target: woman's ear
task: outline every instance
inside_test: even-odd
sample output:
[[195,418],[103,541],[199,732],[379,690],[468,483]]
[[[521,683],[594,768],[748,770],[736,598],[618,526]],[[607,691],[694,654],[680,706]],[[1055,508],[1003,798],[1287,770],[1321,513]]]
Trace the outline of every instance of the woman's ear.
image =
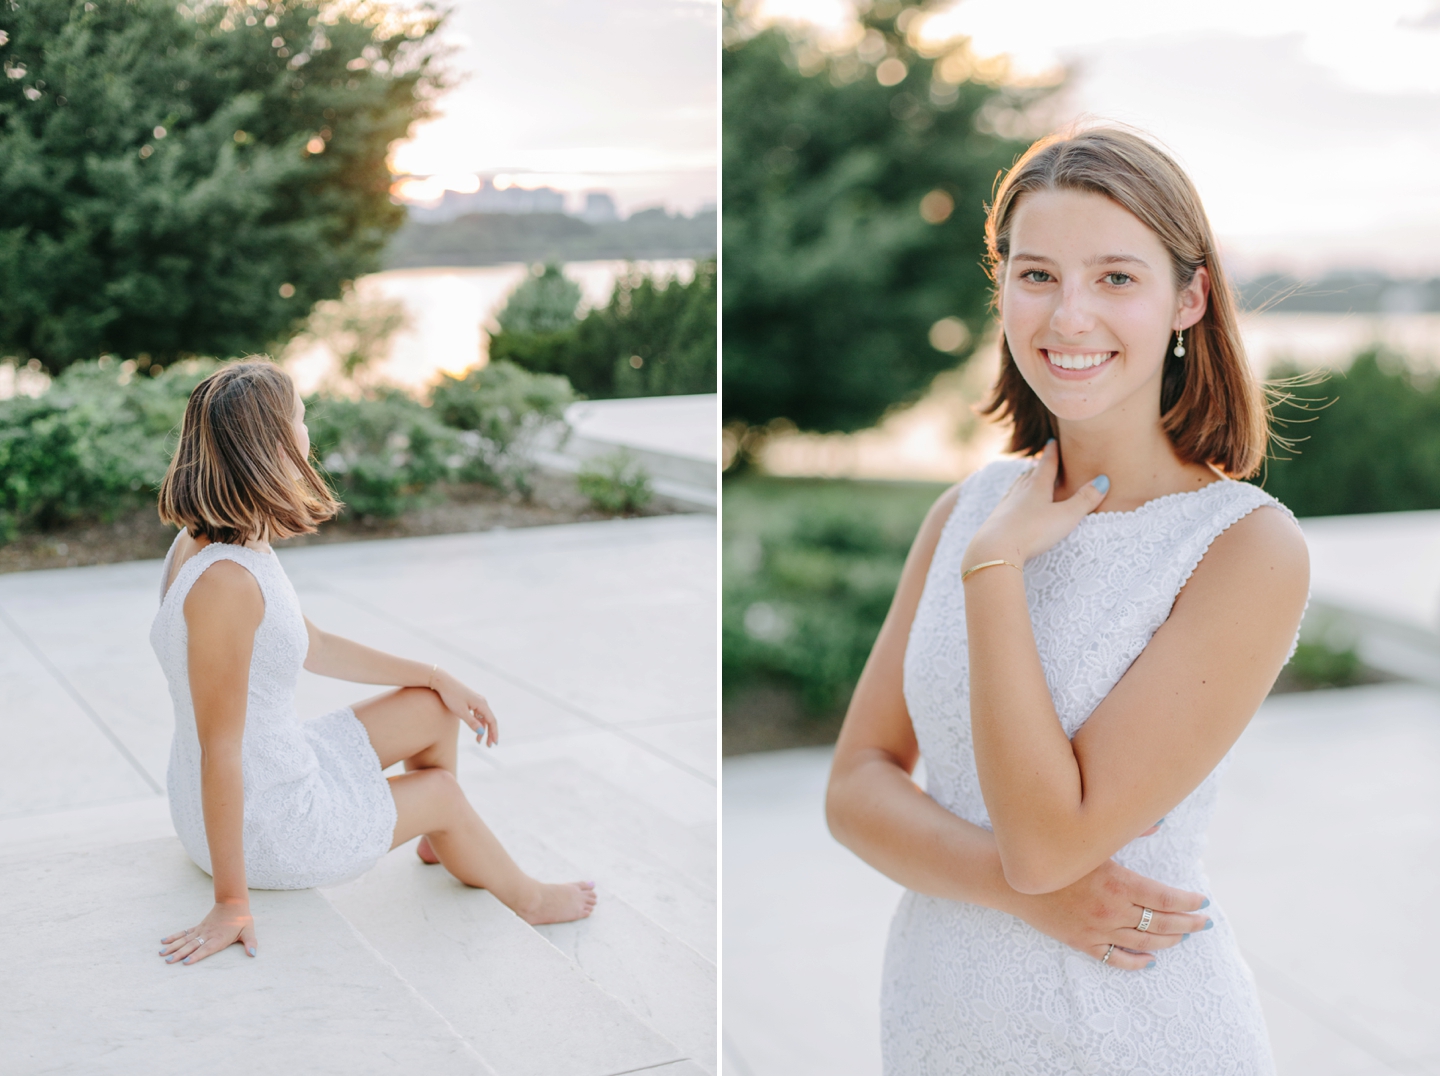
[[1178,330],[1188,329],[1201,320],[1207,308],[1211,283],[1207,268],[1201,265],[1196,270],[1190,282],[1179,291],[1177,312],[1173,329]]

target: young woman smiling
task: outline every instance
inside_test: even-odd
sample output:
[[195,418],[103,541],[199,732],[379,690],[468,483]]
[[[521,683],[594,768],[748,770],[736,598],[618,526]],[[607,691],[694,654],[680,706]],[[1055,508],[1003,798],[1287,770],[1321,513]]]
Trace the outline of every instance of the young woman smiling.
[[[908,889],[891,926],[883,988],[883,1047],[887,1074],[1268,1073],[1274,1070],[1253,981],[1199,861],[1223,763],[1289,655],[1308,596],[1308,557],[1301,533],[1284,507],[1243,478],[1258,469],[1269,436],[1263,394],[1249,372],[1210,228],[1194,186],[1168,155],[1126,130],[1095,129],[1036,143],[1002,181],[986,227],[1002,330],[1001,371],[989,411],[1010,421],[1012,458],[993,463],[939,498],[916,539],[889,614],[855,692],[836,750],[826,808],[832,830],[845,845]],[[923,755],[928,787],[922,792],[909,776]]]

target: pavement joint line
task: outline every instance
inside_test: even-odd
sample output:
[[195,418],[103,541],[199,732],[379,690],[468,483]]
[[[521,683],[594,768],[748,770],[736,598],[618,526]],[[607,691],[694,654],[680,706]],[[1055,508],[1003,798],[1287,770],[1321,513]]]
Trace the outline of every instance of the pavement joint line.
[[691,1059],[687,1057],[681,1056],[654,1064],[602,1074],[602,1076],[629,1076],[629,1074],[653,1071]]
[[158,795],[165,795],[165,791],[154,779],[114,732],[60,670],[24,632],[0,604],[0,618],[13,633],[120,753],[129,764]]
[[495,1069],[482,1057],[466,1037],[461,1034],[441,1011],[405,977],[393,963],[388,959],[330,899],[322,890],[316,889],[320,895],[356,938],[365,950],[425,1007],[432,1012],[461,1045],[467,1054],[480,1065],[487,1076],[499,1076]]
[[1247,950],[1244,955],[1246,961],[1264,972],[1268,981],[1263,985],[1319,1021],[1352,1045],[1368,1054],[1376,1061],[1397,1073],[1413,1072],[1416,1061],[1399,1054],[1388,1044],[1363,1026],[1349,1018],[1343,1011],[1323,1000],[1277,966]]
[[75,814],[95,809],[135,803],[152,803],[156,795],[164,796],[164,793],[154,793],[149,795],[126,795],[100,801],[86,803],[79,806],[46,807],[33,810],[24,810],[14,813],[0,815],[0,824],[23,819],[58,818],[68,814]]
[[599,729],[616,735],[632,745],[668,763],[713,787],[717,787],[717,780],[662,750],[627,732],[623,726],[613,724],[556,695],[494,665],[487,660],[455,646],[448,641],[346,592],[336,590],[328,584],[322,584],[322,588],[329,591],[341,600],[346,601],[380,618],[400,624],[431,643],[488,671],[494,675],[528,691],[590,723]]
[[722,1030],[722,1049],[724,1057],[735,1068],[739,1070],[739,1076],[754,1076],[754,1071],[727,1030]]

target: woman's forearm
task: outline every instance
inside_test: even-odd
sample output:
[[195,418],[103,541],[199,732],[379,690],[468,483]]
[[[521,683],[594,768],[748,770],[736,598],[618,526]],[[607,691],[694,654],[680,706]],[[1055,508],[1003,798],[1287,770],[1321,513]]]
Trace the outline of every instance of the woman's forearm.
[[995,839],[989,831],[958,817],[930,798],[893,759],[878,751],[866,751],[832,778],[826,802],[828,822],[835,837],[864,861],[904,887],[927,895],[974,904],[1016,914],[1022,897],[1006,881]]
[[240,743],[202,747],[201,772],[203,813],[210,855],[216,903],[248,902],[248,890],[243,850],[244,794]]
[[435,668],[432,664],[399,657],[311,627],[310,645],[305,662],[306,669],[319,675],[359,683],[404,687],[431,687]]
[[1007,877],[1021,892],[1043,892],[1055,887],[1056,865],[1072,857],[1088,836],[1083,825],[1084,786],[1079,762],[1057,716],[1036,645],[1021,573],[990,568],[966,580],[966,610],[970,679],[970,707],[977,771]]

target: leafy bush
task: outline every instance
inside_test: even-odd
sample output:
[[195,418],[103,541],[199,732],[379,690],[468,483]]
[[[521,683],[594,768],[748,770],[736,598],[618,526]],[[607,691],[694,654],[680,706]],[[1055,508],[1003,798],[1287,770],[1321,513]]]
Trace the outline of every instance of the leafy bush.
[[135,375],[133,364],[94,361],[71,366],[38,399],[20,396],[0,402],[0,541],[8,541],[20,530],[43,530],[82,518],[111,518],[117,513],[152,500],[166,471],[190,391],[216,366],[213,362],[195,361],[179,365],[154,378]]
[[636,271],[619,277],[608,305],[591,311],[571,328],[554,332],[500,331],[490,340],[491,360],[507,359],[533,371],[565,375],[580,393],[595,398],[631,397],[715,392],[717,372],[716,263],[700,262],[690,283],[663,282]]
[[1336,649],[1323,642],[1308,642],[1302,641],[1284,670],[1296,684],[1307,689],[1344,687],[1363,682],[1365,670],[1353,646]]
[[529,452],[543,429],[563,420],[564,411],[575,399],[575,393],[564,377],[532,373],[503,359],[466,372],[462,378],[444,374],[432,393],[434,413],[448,426],[475,435],[474,439],[463,437],[472,453],[462,470],[461,477],[498,485],[509,485],[528,494],[534,465]]
[[728,697],[747,687],[776,684],[797,693],[806,710],[815,717],[831,716],[844,708],[891,602],[910,544],[930,504],[945,487],[937,484],[751,478],[727,481],[724,493],[724,566],[722,574],[722,653],[724,690]]
[[[1278,446],[1258,481],[1299,516],[1401,511],[1440,508],[1440,382],[1412,374],[1398,357],[1372,349],[1357,356],[1344,374],[1311,391],[1299,390],[1299,395],[1315,398],[1310,411],[1293,404],[1282,404],[1276,412],[1282,434],[1297,441],[1294,452]],[[1296,372],[1292,368],[1276,371],[1282,377]],[[1315,409],[1328,399],[1330,405]]]
[[[153,377],[136,374],[134,364],[104,360],[71,365],[38,399],[20,396],[0,402],[0,542],[11,540],[19,531],[47,530],[80,519],[109,519],[121,512],[151,504],[167,469],[190,393],[219,364],[212,360],[186,361]],[[536,375],[502,362],[459,378],[447,378],[435,389],[436,406],[428,407],[397,389],[379,390],[358,400],[318,395],[306,399],[313,452],[350,513],[391,518],[419,502],[441,481],[457,479],[528,488],[528,449],[537,431],[558,419],[574,395],[563,378]]]
[[330,478],[333,487],[352,513],[391,519],[419,502],[429,488],[467,466],[478,450],[478,438],[469,444],[430,410],[400,390],[388,389],[358,400],[314,396],[306,401],[313,453]]
[[516,333],[550,333],[561,332],[573,327],[582,295],[580,287],[564,275],[559,265],[550,262],[524,280],[510,295],[505,306],[496,317],[501,332]]
[[614,514],[635,512],[647,505],[653,496],[649,475],[628,452],[620,451],[588,461],[577,474],[577,488],[599,509]]

